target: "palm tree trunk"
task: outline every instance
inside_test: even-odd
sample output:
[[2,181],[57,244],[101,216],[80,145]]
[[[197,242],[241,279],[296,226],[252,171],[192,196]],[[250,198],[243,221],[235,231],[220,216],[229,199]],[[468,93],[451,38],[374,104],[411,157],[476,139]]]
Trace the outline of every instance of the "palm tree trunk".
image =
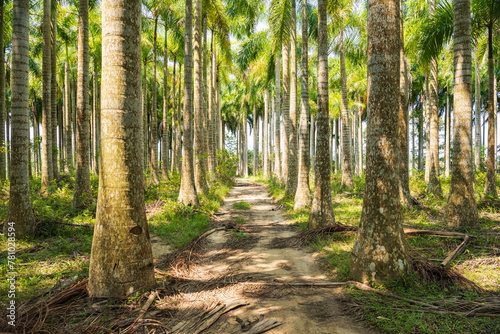
[[493,197],[498,197],[496,186],[496,150],[497,152],[496,143],[496,115],[495,94],[496,96],[495,81],[494,63],[493,52],[493,28],[491,25],[488,29],[488,104],[488,146],[487,169],[487,175],[484,193]]
[[204,165],[204,148],[205,142],[203,133],[204,121],[202,69],[202,0],[194,0],[194,27],[193,50],[194,78],[194,132],[194,171],[196,190],[199,194],[204,194],[208,193],[208,189]]
[[430,127],[431,103],[429,83],[429,74],[426,74],[425,79],[425,128],[426,132],[425,141],[425,174],[424,179],[426,183],[429,183],[430,171],[431,166],[430,162],[431,158],[430,153],[431,152],[430,145]]
[[35,222],[30,197],[29,174],[29,164],[28,160],[29,148],[29,80],[28,72],[29,54],[29,0],[19,0],[14,2],[13,7],[13,29],[12,52],[12,131],[13,135],[11,151],[12,157],[12,165],[10,171],[10,193],[8,208],[3,229],[5,236],[19,238],[32,235],[35,229]]
[[290,58],[289,60],[290,52],[290,42],[287,40],[283,42],[282,49],[282,76],[283,80],[282,85],[283,89],[282,102],[282,126],[281,133],[282,137],[281,139],[283,148],[281,174],[282,172],[282,182],[285,186],[287,193],[293,195],[288,188],[289,186],[289,163],[290,147],[291,131],[290,108]]
[[[409,101],[409,91],[410,81],[405,59],[404,42],[400,42],[400,72],[399,93],[400,97],[399,102],[399,137],[400,153],[399,176],[399,185],[400,199],[403,206],[410,207],[414,202],[411,196],[409,185],[409,163],[408,158],[409,154],[408,149],[408,130],[409,116],[408,111]],[[403,19],[399,20],[400,26],[400,41],[404,41],[404,32]],[[402,4],[401,0],[398,0],[399,2],[400,17],[402,17]]]
[[[448,88],[447,86],[446,93],[446,119],[445,123],[446,128],[445,143],[445,177],[449,177],[450,175],[450,142],[451,134],[450,132],[451,128],[450,123],[451,119],[449,101],[449,93]],[[476,146],[477,149],[480,146]],[[475,124],[478,125],[478,123]]]
[[328,41],[326,0],[318,0],[318,90],[317,141],[315,185],[311,211],[309,218],[309,226],[313,228],[317,228],[332,224],[335,224],[335,220],[331,197],[331,170],[329,140],[329,125],[328,78]]
[[[438,104],[438,69],[437,58],[432,58],[430,64],[430,75],[429,79],[430,85],[430,109],[429,107],[430,115],[430,159],[425,164],[430,165],[428,187],[428,191],[438,196],[442,196],[441,184],[439,178],[439,127]],[[429,11],[431,15],[435,10],[435,0],[430,0],[430,9]]]
[[292,195],[296,194],[298,179],[298,164],[297,139],[298,141],[297,132],[297,82],[297,49],[296,26],[296,0],[291,0],[291,30],[290,35],[291,39],[290,60],[290,85],[289,110],[290,126],[288,140],[289,145],[288,166],[288,179],[287,186],[288,192]]
[[203,100],[202,108],[203,112],[203,120],[204,118],[203,126],[204,148],[203,146],[204,156],[203,160],[204,164],[204,170],[208,173],[209,181],[212,182],[215,180],[215,161],[210,159],[212,147],[209,143],[214,143],[214,134],[212,121],[209,116],[208,103],[208,86],[207,69],[208,65],[207,60],[207,30],[208,20],[206,10],[203,15],[203,44],[202,55],[203,61],[202,66],[203,82],[202,80]]
[[57,53],[56,28],[57,6],[57,2],[53,2],[51,9],[51,48],[52,46],[51,55],[51,132],[52,140],[51,138],[52,146],[52,161],[53,179],[57,179],[59,174],[58,167],[57,131],[58,122],[57,111]]
[[407,274],[411,266],[404,237],[398,189],[399,185],[399,158],[398,127],[400,75],[390,75],[400,70],[400,17],[399,0],[368,0],[368,80],[370,84],[368,88],[367,149],[365,195],[361,220],[351,258],[351,273],[354,279],[364,282],[370,281],[381,282],[396,279]]
[[65,93],[64,105],[65,125],[65,149],[66,169],[66,173],[70,173],[73,168],[72,145],[72,122],[73,124],[72,116],[70,96],[70,82],[69,63],[66,58],[65,65],[65,85],[64,89]]
[[258,146],[258,118],[255,103],[253,103],[253,108],[252,112],[253,116],[253,173],[252,173],[254,176],[258,174],[258,159],[259,161],[258,153],[259,155]]
[[[103,84],[102,119],[104,132],[102,134],[102,161],[99,197],[89,271],[89,296],[94,297],[123,297],[153,288],[155,284],[153,258],[144,204],[143,147],[142,143],[141,98],[137,93],[141,86],[141,43],[141,2],[125,0],[104,0],[103,5],[103,57],[102,76]],[[118,29],[125,24],[128,29]]]
[[342,153],[343,151],[342,160],[342,186],[350,189],[354,187],[354,183],[352,175],[351,164],[351,150],[349,120],[348,108],[347,89],[346,87],[347,83],[343,39],[343,28],[341,28],[339,38],[340,68],[341,66],[341,98],[342,120]]
[[174,54],[173,64],[172,85],[172,125],[171,123],[172,130],[172,134],[171,163],[170,170],[172,174],[179,171],[175,169],[176,165],[175,163],[177,152],[176,141],[177,125],[178,123],[176,109],[177,111],[176,101],[176,97],[175,91],[176,93],[176,55]]
[[[6,180],[6,155],[2,152],[6,152],[5,138],[5,66],[4,61],[0,61],[0,149],[0,180]],[[3,37],[4,27],[4,0],[0,0],[0,59],[4,60],[4,41]]]
[[178,82],[179,82],[178,86],[177,103],[177,121],[176,144],[176,158],[175,162],[177,171],[182,172],[181,160],[182,146],[183,145],[182,138],[182,134],[183,132],[181,126],[181,99],[182,95],[181,92],[181,88],[183,83],[181,73],[182,75],[182,64],[179,64]]
[[[199,203],[197,191],[195,184],[193,158],[192,131],[192,80],[192,51],[193,47],[192,36],[192,17],[193,11],[192,0],[186,0],[185,5],[185,37],[184,60],[184,87],[183,128],[182,162],[181,179],[181,183],[179,195],[179,201],[186,205],[190,205],[194,207],[199,207]],[[196,0],[196,11],[200,10],[200,0]]]
[[[299,159],[298,180],[297,189],[294,200],[294,210],[302,209],[311,204],[311,197],[309,185],[309,160],[308,143],[309,139],[308,134],[309,95],[308,84],[308,37],[307,20],[303,20],[302,25],[302,44],[301,67],[301,89],[300,112],[299,139]],[[302,17],[307,17],[307,0],[302,0]]]
[[274,173],[276,177],[280,180],[282,175],[280,154],[281,149],[280,144],[281,146],[280,139],[280,117],[281,95],[281,85],[280,80],[281,82],[280,65],[280,58],[276,55],[275,64],[275,124],[275,168]]
[[157,101],[156,78],[157,47],[157,35],[158,15],[155,13],[154,27],[153,50],[153,57],[152,64],[153,62],[152,85],[152,91],[151,98],[152,96],[151,107],[152,108],[151,115],[151,124],[150,128],[151,134],[151,156],[150,158],[152,170],[152,180],[155,184],[159,183],[158,162],[158,133],[157,110]]
[[167,38],[167,25],[165,22],[165,31],[164,54],[164,59],[163,70],[164,74],[163,99],[163,120],[162,149],[162,179],[169,179],[169,135],[168,131],[169,127],[168,116],[168,61]]
[[422,171],[424,167],[423,166],[423,144],[424,138],[423,134],[424,122],[424,110],[422,102],[423,102],[423,96],[421,92],[420,97],[421,95],[419,118],[419,124],[418,129],[419,133],[418,135],[419,139],[418,144],[418,167],[419,171]]
[[316,128],[315,123],[314,116],[312,113],[310,116],[310,142],[309,146],[310,154],[310,161],[311,163],[310,170],[314,172],[315,170],[315,152],[316,154],[315,145],[315,138]]
[[53,179],[52,160],[52,149],[51,120],[52,116],[51,111],[51,44],[51,23],[50,19],[51,7],[51,0],[44,0],[43,5],[43,21],[42,25],[43,35],[43,67],[42,108],[42,171],[41,188],[42,192],[46,190],[50,187],[50,183]]
[[92,196],[90,183],[89,156],[90,147],[89,138],[89,81],[88,32],[88,0],[80,0],[79,7],[78,38],[78,54],[77,93],[78,97],[77,106],[78,110],[77,119],[76,139],[77,157],[75,183],[75,188],[73,202],[74,208],[80,208],[88,205]]
[[213,181],[215,177],[216,155],[216,149],[218,141],[217,135],[216,106],[216,95],[215,97],[216,89],[215,85],[216,67],[215,63],[216,61],[215,57],[214,44],[214,33],[212,30],[211,35],[210,67],[210,81],[208,99],[209,139],[208,137],[209,143],[208,157],[209,161],[209,172]]
[[456,227],[478,227],[478,214],[473,183],[471,118],[472,102],[471,90],[472,86],[471,33],[470,0],[454,0],[454,109],[454,135],[452,163],[452,172],[449,196],[445,216],[449,226]]
[[359,169],[359,175],[361,176],[363,172],[363,144],[362,125],[362,112],[361,107],[358,113],[359,124],[358,131],[358,149]]
[[477,51],[477,42],[476,44],[476,48],[474,53],[475,67],[475,125],[474,123],[475,129],[475,145],[474,158],[476,170],[480,170],[481,158],[480,159],[481,143],[481,109],[480,111],[481,103],[480,78],[480,67],[478,59]]

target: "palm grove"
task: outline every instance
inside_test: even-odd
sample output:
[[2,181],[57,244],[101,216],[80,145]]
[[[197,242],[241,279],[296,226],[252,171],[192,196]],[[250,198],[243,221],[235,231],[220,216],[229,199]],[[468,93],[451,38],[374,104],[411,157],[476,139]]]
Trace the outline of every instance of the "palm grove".
[[[233,0],[140,1],[116,0],[67,2],[14,0],[2,4],[0,51],[5,59],[0,65],[0,138],[6,138],[0,158],[0,178],[10,180],[10,199],[5,222],[14,222],[17,237],[29,236],[37,229],[30,199],[30,180],[40,178],[42,195],[48,196],[57,189],[57,181],[66,175],[75,176],[73,206],[79,210],[92,204],[90,174],[99,174],[99,189],[91,259],[89,291],[94,296],[123,296],[154,286],[153,262],[144,202],[144,181],[159,183],[178,173],[181,177],[178,199],[183,205],[200,206],[199,195],[207,193],[217,175],[218,153],[226,149],[226,138],[236,138],[239,174],[246,177],[251,172],[280,182],[294,199],[295,209],[310,208],[309,225],[312,229],[335,224],[331,190],[331,171],[341,171],[344,190],[353,189],[355,175],[365,177],[363,211],[351,259],[351,276],[362,281],[382,281],[406,275],[411,269],[403,230],[401,206],[416,205],[409,191],[409,171],[422,170],[430,192],[443,197],[439,175],[452,176],[445,217],[450,227],[477,228],[478,215],[473,183],[473,169],[487,168],[486,194],[496,197],[496,83],[494,58],[499,52],[493,35],[498,31],[499,3],[493,0],[415,1],[379,0],[319,0],[315,2],[288,0],[259,1]],[[440,163],[440,119],[444,121],[444,166]],[[481,115],[488,117],[487,141],[481,142]],[[253,154],[249,156],[248,139],[253,138]],[[486,167],[482,153],[483,143],[487,147]]]

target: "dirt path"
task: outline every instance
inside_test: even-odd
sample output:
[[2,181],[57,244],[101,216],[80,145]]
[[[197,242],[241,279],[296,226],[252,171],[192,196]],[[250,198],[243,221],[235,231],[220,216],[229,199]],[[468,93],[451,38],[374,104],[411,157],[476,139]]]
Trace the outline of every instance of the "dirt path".
[[[278,244],[278,238],[290,237],[296,233],[272,199],[263,185],[251,184],[246,180],[238,179],[235,186],[228,195],[218,215],[221,224],[231,225],[243,218],[244,222],[238,230],[220,230],[207,237],[198,257],[188,269],[180,268],[172,272],[173,276],[180,277],[183,284],[179,284],[175,293],[176,298],[172,309],[182,313],[176,319],[186,319],[184,323],[177,324],[182,332],[197,332],[192,329],[181,328],[189,322],[190,315],[196,317],[205,310],[214,310],[216,305],[229,303],[235,300],[247,304],[223,314],[203,333],[236,333],[242,328],[241,321],[247,324],[256,320],[273,319],[282,324],[266,333],[361,333],[366,334],[377,333],[365,324],[356,321],[342,312],[339,300],[341,296],[341,289],[312,287],[270,286],[250,282],[328,282],[327,278],[315,262],[316,255],[307,249],[297,248],[289,248]],[[242,201],[249,203],[252,208],[244,210],[235,209],[234,204]]]

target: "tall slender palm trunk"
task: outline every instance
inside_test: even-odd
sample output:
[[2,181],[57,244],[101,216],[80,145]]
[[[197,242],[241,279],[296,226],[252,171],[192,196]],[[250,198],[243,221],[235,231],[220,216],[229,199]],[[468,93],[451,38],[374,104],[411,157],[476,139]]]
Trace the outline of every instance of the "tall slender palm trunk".
[[351,276],[364,282],[371,281],[380,282],[396,279],[407,274],[411,265],[409,260],[403,231],[398,188],[399,184],[399,148],[398,127],[400,76],[396,74],[400,71],[400,15],[399,0],[368,0],[368,83],[369,81],[367,108],[367,150],[365,194],[362,215],[351,257]]
[[32,235],[36,227],[30,197],[29,174],[29,110],[29,78],[28,74],[29,66],[29,0],[15,0],[13,6],[13,29],[12,52],[12,144],[11,148],[12,164],[10,171],[10,197],[3,230],[6,237],[20,238],[25,236]]
[[52,149],[51,120],[52,116],[51,111],[51,45],[51,23],[50,19],[51,7],[51,0],[44,0],[43,5],[43,21],[42,25],[43,35],[43,53],[42,64],[43,70],[42,105],[42,167],[41,190],[44,191],[50,187],[50,183],[53,179],[52,160]]
[[[302,25],[302,44],[301,67],[301,89],[300,112],[299,137],[299,157],[298,180],[297,189],[294,200],[294,209],[297,210],[310,205],[311,201],[311,195],[309,185],[309,156],[308,143],[309,139],[308,134],[309,95],[308,82],[308,31],[307,20],[303,20]],[[307,17],[307,0],[302,0],[302,17]]]
[[280,122],[281,94],[281,85],[280,62],[280,58],[276,55],[275,64],[275,149],[274,147],[275,155],[275,165],[274,174],[277,179],[282,180],[281,160],[281,151],[280,132],[280,128],[281,120]]
[[258,117],[255,103],[253,103],[253,108],[252,112],[253,116],[253,175],[257,175],[258,173],[259,159],[258,136],[259,132],[258,125]]
[[76,165],[75,188],[73,202],[74,208],[80,208],[88,205],[89,201],[92,196],[90,182],[90,163],[89,120],[89,64],[88,49],[89,45],[88,40],[88,0],[80,0],[79,7],[78,30],[78,62],[77,85],[77,117],[76,140],[77,160]]
[[481,157],[480,159],[481,143],[481,109],[480,111],[481,103],[480,76],[480,67],[478,59],[478,47],[476,42],[474,55],[475,67],[475,115],[474,120],[475,118],[474,126],[475,128],[474,159],[476,170],[480,170]]
[[313,228],[317,228],[335,223],[331,195],[331,164],[330,160],[329,127],[328,76],[328,46],[327,19],[326,0],[318,0],[318,92],[317,139],[316,162],[315,185],[311,211],[309,218],[309,226]]
[[445,214],[449,226],[456,227],[478,227],[478,213],[476,204],[473,180],[472,155],[472,135],[471,122],[472,100],[471,92],[472,84],[471,37],[470,0],[454,0],[454,104],[453,157],[452,172],[449,196]]
[[208,139],[209,145],[208,158],[209,172],[211,175],[212,181],[215,177],[216,155],[217,144],[218,142],[217,133],[217,126],[216,113],[217,115],[216,106],[217,108],[216,99],[216,86],[215,88],[216,66],[215,51],[213,50],[214,46],[214,33],[212,30],[211,36],[212,38],[210,56],[210,81],[208,97],[208,104],[209,134]]
[[163,75],[164,75],[163,96],[163,107],[162,138],[162,163],[161,167],[163,179],[169,179],[169,135],[168,131],[169,127],[168,116],[168,61],[167,38],[167,24],[165,24],[165,31],[164,52]]
[[144,198],[144,176],[142,134],[141,95],[136,93],[141,91],[141,2],[136,0],[103,0],[103,55],[102,78],[103,82],[102,119],[103,126],[102,141],[102,159],[101,176],[99,184],[99,196],[89,270],[89,296],[94,297],[123,297],[153,288],[155,284],[153,258],[146,216]]
[[[184,204],[198,207],[199,203],[197,191],[195,187],[193,156],[192,133],[192,109],[193,105],[192,96],[192,49],[193,45],[192,38],[192,17],[193,11],[192,0],[186,0],[185,5],[185,37],[184,60],[184,82],[183,133],[182,158],[181,183],[179,195],[179,201]],[[195,0],[197,3],[201,0]]]
[[64,121],[65,133],[64,139],[65,141],[65,156],[66,164],[65,162],[66,173],[70,173],[72,171],[73,167],[72,142],[72,122],[73,124],[72,116],[70,96],[70,81],[69,62],[66,58],[65,65],[64,96],[64,111],[65,123]]
[[449,101],[449,93],[448,88],[447,86],[446,93],[446,117],[445,124],[446,128],[445,141],[445,177],[449,177],[450,175],[450,144],[451,132],[450,134],[451,128],[451,119]]
[[289,134],[287,138],[289,151],[288,156],[288,178],[286,186],[286,190],[289,194],[294,195],[296,194],[298,178],[298,163],[297,140],[298,140],[297,133],[297,115],[298,117],[297,108],[297,48],[296,25],[296,0],[291,0],[291,23],[290,40],[291,44],[290,53],[290,85],[289,108]]
[[[7,176],[6,175],[6,155],[2,152],[6,152],[5,138],[5,66],[4,61],[0,61],[0,149],[0,180],[5,180]],[[4,41],[3,37],[4,27],[4,0],[0,0],[0,59],[4,59]]]
[[204,127],[203,89],[202,74],[202,0],[194,0],[194,27],[193,50],[194,80],[193,90],[194,120],[194,173],[196,189],[199,194],[204,194],[208,193],[208,188],[206,179],[204,159],[204,144],[205,144],[203,127]]
[[59,174],[58,167],[58,160],[57,130],[58,126],[57,107],[57,47],[56,32],[57,24],[56,26],[57,10],[57,2],[53,2],[51,9],[51,22],[52,20],[51,29],[51,87],[51,136],[52,148],[51,152],[52,156],[52,162],[53,178],[57,179]]
[[282,156],[282,168],[281,172],[282,176],[282,182],[287,189],[289,182],[289,166],[290,144],[291,130],[290,107],[290,40],[283,41],[282,52],[282,76],[283,80],[282,85],[283,89],[282,100],[282,122],[281,137],[283,149]]
[[488,88],[488,145],[487,168],[487,175],[484,193],[494,197],[498,197],[496,186],[496,155],[497,151],[496,140],[496,103],[495,99],[496,91],[494,63],[493,52],[493,31],[492,27],[489,27],[488,32],[488,81],[489,79]]
[[159,183],[158,162],[158,133],[157,110],[157,100],[156,77],[157,49],[157,36],[158,16],[156,13],[154,24],[153,51],[153,61],[152,59],[153,67],[152,79],[151,110],[151,124],[150,128],[151,134],[151,150],[150,159],[152,171],[152,179],[153,183]]
[[172,129],[172,141],[170,169],[171,173],[174,174],[174,172],[180,172],[176,169],[176,165],[175,163],[177,154],[176,143],[176,136],[178,123],[176,109],[177,111],[176,104],[176,65],[176,56],[174,55],[173,63],[172,84],[172,125],[171,123]]
[[340,29],[339,42],[341,74],[341,91],[342,137],[342,185],[347,188],[350,189],[354,187],[351,165],[351,132],[349,126],[349,117],[347,93],[347,79],[345,65],[343,34],[343,28]]
[[269,145],[269,139],[270,139],[268,127],[269,121],[269,106],[270,108],[269,101],[269,89],[266,87],[264,97],[264,107],[263,130],[263,167],[264,179],[268,179],[271,173],[269,172],[271,171],[269,158],[270,154]]

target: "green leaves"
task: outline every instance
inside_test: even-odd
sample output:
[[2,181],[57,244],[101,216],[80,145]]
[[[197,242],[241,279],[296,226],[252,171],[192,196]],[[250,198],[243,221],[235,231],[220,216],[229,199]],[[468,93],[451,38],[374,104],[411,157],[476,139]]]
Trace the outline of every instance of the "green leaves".
[[269,23],[271,34],[271,42],[273,54],[278,54],[284,42],[288,42],[290,37],[291,17],[291,4],[289,0],[272,0],[269,18]]

